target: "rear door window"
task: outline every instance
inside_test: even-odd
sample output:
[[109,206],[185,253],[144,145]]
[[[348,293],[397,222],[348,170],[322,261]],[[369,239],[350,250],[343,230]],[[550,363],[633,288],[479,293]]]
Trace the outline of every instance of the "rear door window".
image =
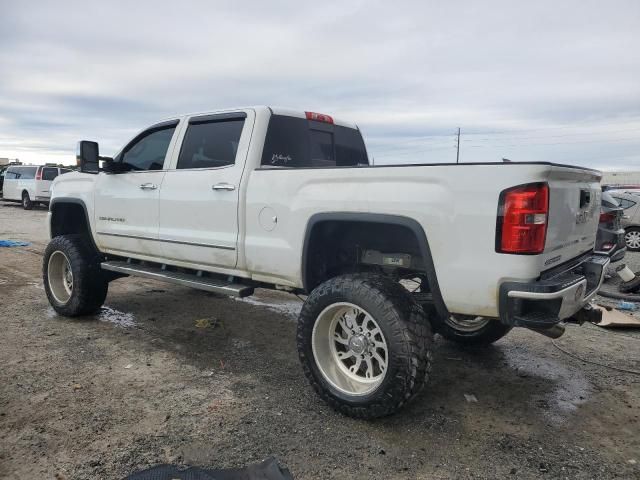
[[272,115],[267,131],[261,164],[265,166],[278,167],[332,167],[368,165],[368,160],[365,146],[361,134],[357,129],[295,117],[280,115]]
[[42,176],[42,180],[49,181],[51,181],[55,179],[58,175],[58,169],[56,168],[44,168],[43,171]]
[[219,168],[234,164],[239,143],[244,124],[244,117],[218,120],[192,120],[187,129],[178,160],[177,169]]

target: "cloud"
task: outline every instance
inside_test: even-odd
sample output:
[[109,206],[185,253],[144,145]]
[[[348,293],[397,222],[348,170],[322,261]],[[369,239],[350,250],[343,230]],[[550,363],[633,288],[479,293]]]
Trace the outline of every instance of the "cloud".
[[454,132],[462,127],[462,161],[513,160],[551,160],[607,168],[640,166],[640,56],[634,54],[640,46],[640,5],[637,1],[493,2],[323,2],[319,3],[202,1],[168,2],[12,2],[0,0],[0,65],[0,155],[46,161],[49,154],[72,161],[76,139],[97,138],[106,154],[112,153],[138,130],[172,114],[252,104],[272,104],[325,112],[354,121],[362,128],[371,155],[381,162],[455,161]]

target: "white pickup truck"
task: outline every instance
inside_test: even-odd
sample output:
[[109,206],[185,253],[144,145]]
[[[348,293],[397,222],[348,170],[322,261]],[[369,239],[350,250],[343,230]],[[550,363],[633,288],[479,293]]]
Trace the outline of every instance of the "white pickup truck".
[[600,172],[546,162],[400,165],[371,165],[358,126],[321,114],[260,106],[181,116],[158,123],[139,133],[113,158],[100,157],[97,142],[79,142],[78,161],[82,173],[71,173],[55,179],[49,214],[50,238],[43,262],[44,287],[50,303],[58,313],[68,316],[92,314],[103,305],[110,280],[129,275],[147,277],[229,295],[250,296],[257,286],[308,295],[298,321],[297,342],[303,370],[320,396],[337,410],[362,419],[388,415],[404,405],[425,385],[430,367],[432,330],[455,342],[480,345],[496,341],[515,326],[529,328],[553,337],[561,334],[561,322],[594,314],[587,304],[599,288],[609,258],[592,254],[600,210]]

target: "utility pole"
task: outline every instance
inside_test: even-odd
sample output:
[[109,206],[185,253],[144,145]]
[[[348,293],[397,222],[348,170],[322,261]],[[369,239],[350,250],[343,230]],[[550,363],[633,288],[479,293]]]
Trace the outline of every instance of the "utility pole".
[[457,151],[456,162],[458,165],[459,161],[460,145],[460,128],[458,128],[457,137]]

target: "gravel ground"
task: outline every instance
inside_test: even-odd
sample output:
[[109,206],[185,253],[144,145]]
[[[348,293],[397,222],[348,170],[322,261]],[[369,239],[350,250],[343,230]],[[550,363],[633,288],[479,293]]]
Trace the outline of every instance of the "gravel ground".
[[[353,420],[337,414],[320,401],[309,387],[299,367],[295,347],[295,318],[301,304],[295,297],[265,291],[241,301],[146,280],[124,278],[113,283],[102,314],[77,321],[57,316],[46,301],[40,278],[41,256],[46,243],[45,210],[24,211],[17,206],[0,202],[0,238],[32,241],[29,247],[0,249],[0,318],[4,326],[0,341],[0,478],[18,479],[120,479],[135,470],[165,462],[214,467],[239,467],[274,454],[298,479],[343,478],[481,479],[506,478],[640,478],[640,377],[582,362],[559,352],[550,339],[520,328],[485,350],[463,350],[436,337],[433,378],[425,392],[406,409],[393,417],[371,422]],[[571,326],[557,344],[568,351],[597,362],[640,371],[640,331],[605,331],[589,325]],[[628,255],[627,262],[638,262],[638,255]],[[466,400],[465,394],[475,396],[476,402]]]

